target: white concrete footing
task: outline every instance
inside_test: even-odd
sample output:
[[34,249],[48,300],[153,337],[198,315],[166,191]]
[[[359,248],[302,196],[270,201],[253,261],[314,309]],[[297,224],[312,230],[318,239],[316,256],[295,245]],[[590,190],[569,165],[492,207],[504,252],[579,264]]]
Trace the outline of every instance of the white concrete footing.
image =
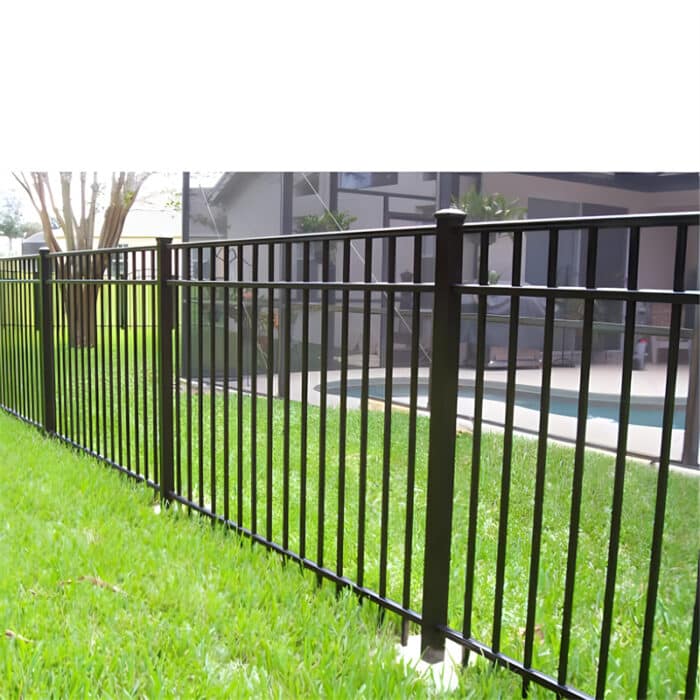
[[[413,669],[422,677],[433,683],[438,692],[450,692],[458,688],[459,682],[459,674],[462,663],[464,648],[460,645],[450,640],[446,640],[444,661],[429,664],[421,658],[421,639],[420,634],[409,636],[407,645],[396,644],[397,659],[404,667]],[[471,653],[469,659],[470,666],[476,663],[477,654]]]

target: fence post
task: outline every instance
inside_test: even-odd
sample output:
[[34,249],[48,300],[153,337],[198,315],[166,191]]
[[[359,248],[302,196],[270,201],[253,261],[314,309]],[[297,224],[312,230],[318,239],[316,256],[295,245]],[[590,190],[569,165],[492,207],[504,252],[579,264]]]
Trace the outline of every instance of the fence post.
[[168,282],[172,278],[171,249],[172,238],[157,238],[157,280],[158,300],[157,317],[158,383],[159,413],[158,438],[160,471],[160,498],[170,503],[174,490],[173,437],[173,344],[172,340],[173,322],[173,294]]
[[434,304],[430,396],[431,416],[430,420],[425,551],[424,558],[421,649],[423,658],[429,662],[441,661],[444,656],[445,637],[439,628],[447,624],[447,614],[453,497],[458,383],[459,331],[461,307],[461,296],[452,286],[461,282],[462,266],[462,228],[466,214],[459,209],[451,208],[437,211]]
[[52,290],[50,284],[50,270],[49,251],[48,247],[42,247],[39,251],[38,263],[39,267],[39,321],[41,356],[43,412],[42,419],[43,428],[49,435],[55,435],[56,431],[55,367],[54,362],[53,320],[52,307]]

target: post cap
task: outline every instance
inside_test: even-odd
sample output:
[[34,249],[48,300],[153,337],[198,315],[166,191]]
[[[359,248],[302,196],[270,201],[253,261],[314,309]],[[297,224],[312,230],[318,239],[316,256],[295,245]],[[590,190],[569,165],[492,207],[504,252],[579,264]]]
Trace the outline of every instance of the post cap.
[[434,215],[436,219],[440,220],[443,219],[453,219],[461,223],[465,220],[466,216],[466,212],[458,208],[454,207],[450,207],[436,211]]

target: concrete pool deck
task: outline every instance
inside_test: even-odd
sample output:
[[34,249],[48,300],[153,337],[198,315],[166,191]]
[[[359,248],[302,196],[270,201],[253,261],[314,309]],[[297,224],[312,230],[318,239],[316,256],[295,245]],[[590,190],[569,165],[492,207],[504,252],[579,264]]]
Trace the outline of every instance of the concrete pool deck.
[[[663,409],[662,403],[666,384],[666,367],[662,365],[648,365],[645,369],[632,372],[631,398],[644,401],[657,400],[660,423]],[[589,398],[598,397],[605,398],[619,405],[622,381],[621,367],[613,365],[592,365],[590,374]],[[661,428],[629,423],[627,453],[640,455],[651,460],[658,460],[661,447]],[[618,437],[618,421],[608,418],[592,417],[587,420],[586,439],[589,444],[616,451]],[[553,367],[551,378],[552,396],[558,392],[579,393],[580,367]],[[573,416],[565,416],[550,412],[549,419],[549,433],[552,438],[560,437],[567,441],[575,441],[578,420]],[[535,432],[539,429],[539,411],[516,406],[514,412],[514,423],[516,427]],[[516,384],[525,387],[541,387],[541,369],[527,369],[516,372]],[[505,405],[500,402],[484,400],[484,418],[502,423],[505,417]],[[688,392],[688,365],[678,367],[675,396],[685,402]],[[672,433],[671,460],[680,460],[683,446],[683,429],[674,429]],[[485,372],[485,380],[505,384],[507,377],[505,370]],[[473,400],[464,399],[459,402],[459,412],[473,415]],[[468,378],[474,378],[473,369]]]
[[[660,415],[666,382],[666,365],[647,365],[645,369],[633,371],[631,393],[632,398],[648,402],[658,402]],[[650,461],[658,461],[661,443],[661,428],[629,423],[627,450],[629,454]],[[620,365],[600,364],[591,366],[589,393],[619,404],[622,374]],[[615,451],[618,438],[618,422],[612,419],[592,417],[587,420],[586,439],[589,446]],[[551,377],[552,395],[579,393],[580,367],[553,367]],[[549,413],[549,434],[551,439],[572,442],[576,440],[577,417]],[[491,423],[503,424],[506,406],[503,401],[485,399],[483,408],[484,430],[502,432],[502,427]],[[514,424],[516,429],[525,434],[537,433],[539,426],[539,411],[516,405],[514,409]],[[516,373],[516,386],[524,388],[538,388],[541,384],[541,369],[519,369]],[[458,401],[458,426],[462,429],[471,429],[474,402],[472,398],[460,397]],[[321,372],[308,372],[308,400],[313,405],[320,405]],[[688,365],[679,365],[675,391],[676,398],[685,400],[688,392],[689,370]],[[485,380],[488,386],[505,386],[507,378],[506,369],[488,369],[485,373]],[[683,445],[683,429],[674,429],[672,433],[671,460],[680,461]],[[302,393],[302,373],[296,372],[290,375],[290,399],[300,401]],[[393,379],[405,382],[410,378],[410,368],[394,368]],[[475,369],[461,369],[459,375],[460,383],[472,383],[475,376]],[[384,380],[384,368],[372,367],[369,371],[369,378],[375,382]],[[348,370],[348,381],[356,385],[363,375],[360,369],[352,368]],[[339,370],[329,370],[326,377],[329,384],[340,382],[341,374]],[[326,404],[330,407],[340,404],[339,394],[328,391]],[[427,393],[419,393],[418,406],[422,413],[427,411]],[[429,375],[429,368],[419,368],[419,380],[425,388]],[[266,376],[258,375],[258,393],[266,393]],[[348,408],[360,408],[360,398],[348,396]],[[383,410],[383,399],[374,399],[370,401],[374,410]],[[408,402],[405,396],[395,398],[394,404],[400,405]],[[246,381],[244,388],[251,386]]]

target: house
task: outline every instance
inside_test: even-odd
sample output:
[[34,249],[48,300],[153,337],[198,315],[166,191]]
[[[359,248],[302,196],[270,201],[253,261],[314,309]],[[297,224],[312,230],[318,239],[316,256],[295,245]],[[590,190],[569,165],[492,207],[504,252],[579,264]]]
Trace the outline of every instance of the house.
[[[349,212],[355,218],[352,229],[378,228],[433,223],[435,210],[449,205],[452,199],[473,188],[482,193],[499,193],[527,208],[527,218],[572,217],[697,210],[700,202],[699,173],[560,173],[494,172],[476,173],[382,172],[232,173],[222,173],[212,187],[186,186],[184,196],[183,240],[204,240],[294,234],[304,216],[331,211]],[[641,288],[668,288],[672,282],[674,266],[674,245],[668,243],[673,231],[661,228],[645,230],[640,241],[639,284]],[[628,232],[623,228],[600,231],[596,283],[602,287],[625,286]],[[562,285],[582,285],[585,273],[585,231],[575,230],[560,232],[558,262],[558,283]],[[523,245],[523,283],[545,284],[547,260],[547,231],[526,233]],[[510,281],[512,238],[503,235],[489,249],[489,268],[502,282]],[[599,335],[594,346],[600,358],[618,359],[622,340],[620,332]],[[698,232],[689,237],[687,274],[691,285],[697,286]],[[560,352],[575,355],[577,351],[576,333],[560,332],[554,344]],[[397,280],[412,269],[412,250],[397,250]],[[623,302],[607,302],[604,321],[622,322]],[[640,320],[664,325],[664,309],[644,309]],[[434,251],[428,248],[423,251],[423,279],[430,282]],[[465,246],[465,270],[471,267],[476,278],[477,246]],[[382,277],[383,256],[376,255],[373,274]],[[383,355],[381,327],[373,327],[373,335],[380,339],[375,351]],[[351,279],[362,266],[359,253],[351,263]],[[351,348],[359,331],[351,325]],[[312,278],[320,279],[320,269],[311,269]],[[295,261],[292,274],[296,274],[301,261]],[[693,324],[689,313],[684,324]]]
[[[356,219],[351,228],[378,228],[434,222],[433,213],[473,186],[482,193],[501,193],[527,208],[527,218],[570,217],[697,210],[700,203],[700,179],[698,173],[419,173],[415,172],[349,173],[291,173],[292,203],[290,221],[282,222],[283,173],[224,173],[212,188],[190,187],[183,197],[189,201],[190,215],[184,226],[183,240],[204,240],[292,233],[302,216],[322,213],[325,207],[337,211],[349,211]],[[665,231],[658,230],[643,237],[640,253],[640,286],[654,288],[670,284],[672,269]],[[580,231],[560,240],[560,267],[566,283],[578,283],[582,278]],[[626,237],[620,233],[604,243],[607,252],[604,265],[599,270],[601,287],[619,278],[619,257],[626,249]],[[529,283],[542,283],[545,275],[543,255],[533,233],[528,235],[525,250],[524,278]],[[505,266],[501,274],[509,275]]]

